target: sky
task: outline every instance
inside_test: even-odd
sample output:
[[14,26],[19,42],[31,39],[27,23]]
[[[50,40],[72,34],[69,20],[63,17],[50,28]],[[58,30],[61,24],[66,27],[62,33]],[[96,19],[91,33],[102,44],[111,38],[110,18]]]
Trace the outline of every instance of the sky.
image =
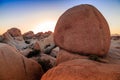
[[41,32],[50,31],[48,30],[54,31],[55,26],[58,19],[66,10],[74,6],[82,4],[90,4],[96,7],[103,15],[106,19],[108,23],[110,28],[111,34],[120,34],[120,0],[0,0],[0,34],[2,34],[12,27],[16,27],[20,29],[22,33],[24,33],[28,31],[34,31],[34,33]]

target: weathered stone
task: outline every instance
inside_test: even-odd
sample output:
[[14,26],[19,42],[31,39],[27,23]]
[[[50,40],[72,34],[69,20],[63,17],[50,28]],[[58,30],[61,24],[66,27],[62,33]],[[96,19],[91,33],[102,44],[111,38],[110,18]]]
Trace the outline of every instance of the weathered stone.
[[41,80],[120,80],[120,65],[112,64],[108,64],[100,63],[93,61],[85,59],[77,59],[73,60],[62,63],[55,67],[51,69],[43,75]]
[[56,62],[56,66],[57,65],[64,62],[76,59],[87,59],[89,57],[85,56],[82,56],[78,54],[75,54],[71,52],[66,51],[62,49],[60,49],[60,52],[59,50]]
[[0,80],[39,80],[42,75],[43,74],[42,69],[40,65],[34,61],[30,59],[28,59],[23,56],[14,48],[6,44],[4,44],[0,43]]
[[56,58],[58,55],[59,49],[60,51],[59,47],[55,47],[54,50],[53,48],[50,54],[51,56]]
[[34,37],[34,35],[33,31],[31,31],[24,33],[23,36],[24,39],[30,39]]
[[101,56],[106,55],[108,52],[110,44],[110,34],[109,27],[104,17],[103,16],[94,6],[86,4],[82,4],[69,9],[60,17],[56,25],[54,32],[54,39],[56,44],[60,47],[67,50],[68,51],[81,53],[79,54],[93,54]]
[[[21,33],[19,29],[15,28],[12,28],[10,29],[3,34],[4,39],[3,42],[4,42],[14,47],[15,47],[20,50],[24,48],[25,47],[27,47],[27,45],[24,40],[22,36],[21,37]],[[14,31],[15,31],[15,32],[14,33]]]
[[8,30],[8,33],[13,37],[21,36],[21,31],[19,29],[15,28],[12,28]]

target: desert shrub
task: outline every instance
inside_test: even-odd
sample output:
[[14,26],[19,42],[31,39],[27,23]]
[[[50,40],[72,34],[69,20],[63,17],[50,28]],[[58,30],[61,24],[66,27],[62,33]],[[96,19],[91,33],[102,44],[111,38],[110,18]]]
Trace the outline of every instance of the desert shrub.
[[52,49],[47,48],[47,49],[44,50],[45,55],[46,54],[50,54]]
[[39,58],[38,62],[42,67],[43,71],[45,72],[49,70],[49,69],[53,67],[53,66],[50,62],[50,60],[40,60]]
[[89,58],[90,60],[99,61],[99,57],[96,55],[90,55]]
[[37,56],[40,52],[40,50],[34,50],[30,52],[29,53],[26,57],[29,58],[35,56]]
[[30,41],[25,41],[26,44],[30,44]]
[[91,55],[90,54],[89,59],[92,60],[103,63],[107,63],[107,61],[102,59],[100,59],[104,57],[100,57],[96,55]]

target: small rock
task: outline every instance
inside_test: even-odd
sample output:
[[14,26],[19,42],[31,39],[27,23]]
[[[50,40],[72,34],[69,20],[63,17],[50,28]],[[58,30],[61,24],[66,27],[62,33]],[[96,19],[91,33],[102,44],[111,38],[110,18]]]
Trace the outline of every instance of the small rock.
[[31,31],[24,33],[23,36],[24,39],[31,39],[35,36],[34,35],[33,31]]
[[59,48],[60,47],[56,47],[53,49],[52,50],[50,54],[51,56],[56,58],[58,56]]

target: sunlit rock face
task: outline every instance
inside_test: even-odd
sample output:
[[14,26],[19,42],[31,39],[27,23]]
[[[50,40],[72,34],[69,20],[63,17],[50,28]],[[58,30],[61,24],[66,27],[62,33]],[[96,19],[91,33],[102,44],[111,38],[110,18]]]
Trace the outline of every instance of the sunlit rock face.
[[0,80],[40,80],[40,76],[41,77],[43,73],[42,69],[40,65],[34,61],[30,59],[28,59],[23,56],[14,48],[6,44],[4,44],[0,43],[0,66],[1,64],[0,69]]
[[21,31],[19,29],[15,28],[12,28],[8,30],[3,34],[4,39],[3,43],[4,42],[14,47],[15,47],[20,50],[25,47],[27,46],[27,45],[24,40],[21,34]]
[[38,40],[38,42],[40,45],[41,50],[42,52],[46,52],[46,51],[51,49],[54,48],[55,44],[53,38],[53,34],[49,35],[48,37]]
[[8,30],[8,33],[13,37],[21,36],[21,31],[19,29],[15,28],[12,28]]
[[112,64],[106,64],[93,61],[85,59],[76,59],[74,60],[68,61],[60,64],[52,69],[51,69],[46,73],[43,75],[41,80],[120,80],[120,65]]
[[[99,11],[94,7],[90,5],[86,4],[82,5],[76,6],[67,10],[59,19],[56,25],[56,27],[54,33],[54,40],[57,46],[58,45],[60,48],[57,58],[56,63],[57,66],[49,70],[43,75],[41,80],[119,80],[120,78],[120,73],[119,66],[120,68],[118,57],[115,57],[111,52],[112,49],[109,51],[110,43],[110,34],[109,27],[105,19]],[[97,57],[99,56],[103,56],[106,55],[106,57]],[[113,58],[118,60],[112,60]],[[84,55],[79,55],[82,54]],[[84,56],[87,55],[89,56]],[[116,63],[114,62],[117,61]]]
[[42,32],[38,32],[36,35],[35,33],[35,38],[39,40],[42,39],[49,37],[52,33],[53,32],[49,31],[44,33]]
[[35,36],[34,35],[33,31],[31,31],[24,33],[23,36],[24,39],[31,39]]
[[66,11],[66,12],[61,15],[56,25],[54,32],[54,39],[56,44],[60,47],[64,49],[72,52],[76,52],[80,54],[93,54],[101,56],[103,56],[107,54],[109,49],[110,43],[110,34],[109,27],[105,19],[101,13],[93,6],[86,4],[82,4],[84,5],[79,5],[71,8]]

